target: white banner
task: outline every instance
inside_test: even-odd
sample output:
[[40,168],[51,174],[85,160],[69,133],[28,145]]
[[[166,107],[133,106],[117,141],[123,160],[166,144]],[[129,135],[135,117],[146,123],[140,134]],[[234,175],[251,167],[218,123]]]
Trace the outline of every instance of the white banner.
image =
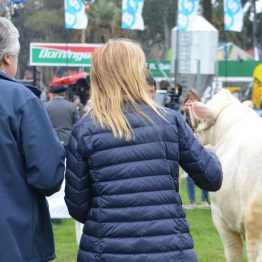
[[181,30],[186,31],[191,30],[194,24],[194,21],[197,15],[199,0],[179,0],[178,7],[177,27],[178,30]]
[[88,19],[87,15],[85,11],[85,6],[82,0],[64,0],[65,14],[65,28],[68,29],[84,29],[87,27]]
[[142,15],[143,6],[144,4],[144,0],[122,0],[122,27],[123,29],[140,30],[144,30],[144,23]]
[[241,0],[224,0],[224,29],[227,31],[233,31],[240,32],[242,31],[243,23],[243,11],[242,7]]

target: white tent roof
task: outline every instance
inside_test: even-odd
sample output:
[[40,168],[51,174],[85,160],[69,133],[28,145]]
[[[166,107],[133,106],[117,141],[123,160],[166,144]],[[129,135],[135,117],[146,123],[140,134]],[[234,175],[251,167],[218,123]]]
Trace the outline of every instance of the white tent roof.
[[196,16],[193,27],[192,28],[190,31],[208,31],[217,32],[218,30],[210,23],[203,17],[199,15],[197,16]]
[[[218,32],[218,30],[210,23],[203,17],[201,15],[197,15],[195,19],[194,24],[190,30],[189,30],[190,32],[194,31],[214,32]],[[177,30],[177,27],[175,27],[171,30]]]

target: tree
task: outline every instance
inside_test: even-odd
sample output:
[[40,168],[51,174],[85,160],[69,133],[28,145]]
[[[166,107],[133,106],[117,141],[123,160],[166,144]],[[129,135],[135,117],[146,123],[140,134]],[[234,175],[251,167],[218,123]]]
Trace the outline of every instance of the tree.
[[99,43],[104,42],[111,38],[120,37],[132,37],[133,33],[130,31],[125,31],[121,29],[121,6],[119,0],[118,2],[105,0],[100,0],[95,2],[95,3],[91,5],[91,9],[89,15],[89,24],[87,30],[87,38],[88,42]]
[[144,44],[145,50],[149,57],[154,58],[162,59],[167,57],[167,53],[171,45],[171,29],[176,26],[176,21],[177,1],[171,0],[167,0],[163,1],[159,0],[148,0],[144,2],[143,16],[145,24],[145,31],[141,32],[136,32],[136,38]]
[[202,0],[201,3],[203,10],[203,17],[208,21],[211,23],[212,23],[212,4],[211,0]]
[[[80,36],[80,32],[76,30],[66,30],[64,27],[64,7],[59,0],[30,0],[25,3],[24,8],[17,9],[11,19],[18,29],[20,33],[20,38],[21,50],[19,60],[19,70],[20,74],[19,78],[23,78],[25,72],[28,68],[29,60],[29,56],[30,42],[58,42],[62,43],[67,42],[79,42]],[[45,81],[47,85],[59,69],[58,67],[45,67],[40,70],[45,71]]]
[[251,33],[252,30],[251,23],[249,19],[249,14],[246,14],[244,18],[244,23],[243,27],[242,32],[225,31],[224,28],[224,17],[223,2],[217,1],[217,2],[213,9],[213,15],[212,24],[216,27],[219,32],[219,41],[222,42],[231,42],[240,47],[244,49],[248,49],[251,48],[252,44],[252,40],[248,37],[246,36],[251,36],[252,32]]
[[[162,59],[166,58],[171,45],[171,29],[176,26],[177,8],[178,0],[144,0],[143,16],[145,25],[145,31],[127,30],[121,29],[121,16],[122,0],[97,0],[90,5],[89,22],[86,32],[86,42],[91,43],[97,43],[106,42],[109,38],[121,37],[134,39],[141,43],[148,58],[158,59]],[[20,31],[21,52],[20,55],[20,77],[23,77],[24,72],[28,68],[29,52],[29,46],[30,42],[58,42],[62,43],[69,42],[81,42],[81,30],[69,30],[64,28],[64,5],[61,4],[62,0],[28,0],[23,8],[17,9],[11,19]],[[220,42],[230,41],[243,48],[252,48],[252,24],[248,19],[247,13],[242,33],[230,32],[224,32],[224,17],[222,0],[217,1],[212,7],[211,0],[202,0],[203,10],[203,14],[207,20],[211,19],[213,25],[220,31]],[[59,68],[44,67],[40,70],[44,71],[46,82],[47,84],[51,80],[52,76],[56,74]],[[258,41],[262,40],[262,21],[259,20],[257,33]]]

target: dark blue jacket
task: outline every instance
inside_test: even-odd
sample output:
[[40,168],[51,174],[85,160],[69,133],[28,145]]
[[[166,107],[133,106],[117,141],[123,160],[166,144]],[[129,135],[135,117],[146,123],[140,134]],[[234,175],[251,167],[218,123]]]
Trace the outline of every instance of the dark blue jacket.
[[0,261],[7,262],[44,262],[51,260],[55,257],[53,236],[48,207],[45,196],[50,195],[59,190],[63,177],[64,167],[63,163],[64,155],[64,150],[52,128],[45,109],[40,100],[25,86],[16,82],[0,72],[0,187]]
[[130,122],[134,132],[134,139],[127,142],[121,139],[114,139],[112,133],[95,125],[89,115],[78,122],[74,128],[70,138],[67,164],[65,198],[71,216],[80,222],[85,223],[78,256],[78,261],[89,262],[101,261],[106,262],[152,262],[197,261],[192,238],[189,229],[178,191],[179,184],[178,180],[179,164],[190,175],[198,186],[209,191],[215,191],[220,188],[222,181],[222,172],[220,164],[216,156],[210,151],[202,147],[183,118],[180,114],[168,109],[164,115],[168,123],[157,115],[147,105],[140,105],[141,110],[154,120],[155,124],[147,124],[130,110],[126,115]]

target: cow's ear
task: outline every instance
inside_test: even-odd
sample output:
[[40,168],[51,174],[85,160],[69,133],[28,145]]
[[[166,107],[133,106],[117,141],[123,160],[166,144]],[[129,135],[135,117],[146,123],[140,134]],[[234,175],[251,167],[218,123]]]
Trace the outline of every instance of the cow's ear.
[[200,120],[214,121],[218,115],[217,112],[208,106],[200,102],[194,102],[192,105],[192,110],[194,117]]
[[252,101],[250,100],[246,100],[242,102],[242,104],[249,107],[253,109],[254,107],[254,105]]

